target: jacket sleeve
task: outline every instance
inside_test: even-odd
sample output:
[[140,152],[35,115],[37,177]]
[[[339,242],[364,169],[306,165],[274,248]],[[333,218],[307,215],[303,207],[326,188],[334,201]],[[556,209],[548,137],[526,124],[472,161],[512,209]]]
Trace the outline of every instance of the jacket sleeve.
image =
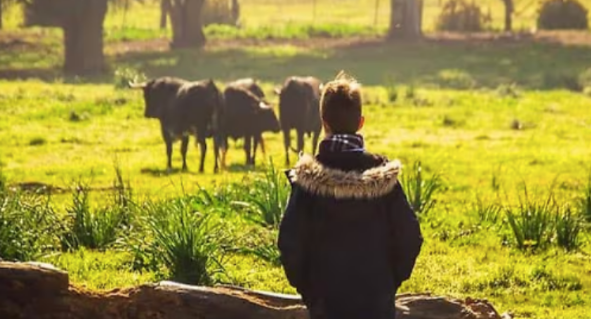
[[420,252],[423,242],[420,226],[417,217],[408,202],[405,194],[401,186],[397,185],[392,195],[393,204],[390,212],[391,230],[391,246],[393,249],[393,257],[392,264],[395,278],[398,285],[409,279],[413,270],[417,258]]
[[297,289],[298,292],[303,295],[306,291],[307,255],[308,257],[307,214],[304,205],[302,192],[296,185],[292,189],[284,215],[280,225],[278,242],[278,246],[280,253],[280,259],[284,269],[287,278],[290,284]]

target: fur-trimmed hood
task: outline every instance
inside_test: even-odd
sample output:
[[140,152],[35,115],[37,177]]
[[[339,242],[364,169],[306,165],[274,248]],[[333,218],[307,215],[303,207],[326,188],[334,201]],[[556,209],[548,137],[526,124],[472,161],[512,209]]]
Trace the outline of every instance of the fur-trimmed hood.
[[314,194],[341,199],[349,198],[362,199],[371,199],[383,196],[391,192],[397,184],[402,165],[399,160],[389,161],[382,165],[366,170],[362,172],[354,171],[349,172],[331,168],[325,166],[309,155],[302,155],[293,169],[288,172],[288,176],[291,182]]

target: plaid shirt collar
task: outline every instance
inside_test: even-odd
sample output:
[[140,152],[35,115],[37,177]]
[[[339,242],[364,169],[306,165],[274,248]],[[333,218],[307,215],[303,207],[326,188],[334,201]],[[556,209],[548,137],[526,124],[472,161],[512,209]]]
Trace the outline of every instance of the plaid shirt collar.
[[333,134],[328,136],[320,142],[319,149],[320,152],[364,152],[364,139],[361,135],[357,134]]

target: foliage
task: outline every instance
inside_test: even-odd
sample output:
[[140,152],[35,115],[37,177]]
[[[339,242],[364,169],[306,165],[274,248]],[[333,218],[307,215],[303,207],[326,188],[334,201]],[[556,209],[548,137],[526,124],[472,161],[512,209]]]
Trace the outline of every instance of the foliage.
[[259,225],[275,228],[279,225],[284,211],[286,207],[289,191],[287,180],[284,174],[278,171],[272,161],[266,167],[263,175],[255,177],[252,183],[243,195],[245,199],[241,202],[236,202],[250,210],[249,218]]
[[588,10],[579,0],[547,0],[542,5],[539,11],[537,25],[539,29],[546,30],[573,29],[577,29],[584,30],[588,29]]
[[462,89],[471,89],[476,86],[476,82],[470,74],[464,71],[455,69],[448,69],[438,72],[438,82],[441,86],[445,88]]
[[32,261],[40,257],[53,249],[56,241],[53,232],[56,222],[55,213],[50,206],[50,198],[37,194],[26,194],[5,189],[0,191],[0,259],[15,261]]
[[223,272],[221,262],[225,252],[224,245],[227,241],[228,235],[224,232],[223,225],[213,215],[194,211],[189,202],[180,199],[170,201],[148,204],[143,208],[147,210],[147,215],[141,220],[145,228],[136,238],[132,238],[129,244],[135,259],[134,263],[136,268],[162,272],[169,278],[177,282],[200,285],[211,285],[215,283],[214,275]]
[[569,207],[565,207],[560,214],[556,215],[556,240],[558,245],[568,251],[577,250],[581,245],[580,237],[583,227],[582,220],[579,215],[573,212]]
[[104,249],[115,243],[120,230],[127,219],[127,214],[117,206],[112,206],[99,209],[91,209],[89,201],[89,191],[85,184],[79,183],[72,195],[72,204],[66,209],[68,218],[67,216],[66,228],[62,237],[62,249],[73,250],[83,247],[94,249]]
[[526,186],[524,186],[523,196],[519,200],[519,204],[515,207],[510,207],[506,208],[506,217],[516,245],[520,250],[537,250],[547,248],[551,241],[555,218],[558,214],[558,208],[553,199],[552,192],[546,200],[533,199],[529,197]]
[[475,1],[461,0],[448,0],[444,5],[442,10],[437,19],[436,25],[436,29],[442,31],[475,32],[487,29],[492,20],[490,13],[488,15],[483,13],[481,8]]
[[401,181],[403,188],[406,193],[410,206],[416,213],[427,214],[434,206],[436,202],[435,195],[441,190],[443,185],[442,182],[441,177],[437,172],[427,177],[423,176],[422,162],[418,161],[413,164],[411,171],[402,175],[402,181]]

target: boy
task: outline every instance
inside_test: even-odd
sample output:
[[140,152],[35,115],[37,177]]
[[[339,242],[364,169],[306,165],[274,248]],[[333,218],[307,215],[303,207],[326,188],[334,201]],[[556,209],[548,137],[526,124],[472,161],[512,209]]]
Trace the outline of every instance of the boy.
[[292,187],[290,198],[280,228],[278,244],[285,273],[290,283],[302,296],[312,319],[378,319],[395,318],[394,297],[400,285],[410,277],[423,241],[418,222],[397,179],[401,166],[399,161],[389,161],[384,157],[365,152],[363,137],[357,133],[363,126],[361,93],[359,84],[341,73],[336,79],[325,86],[321,100],[321,116],[326,136],[319,146],[319,154],[315,157],[303,155],[294,168],[287,173]]

